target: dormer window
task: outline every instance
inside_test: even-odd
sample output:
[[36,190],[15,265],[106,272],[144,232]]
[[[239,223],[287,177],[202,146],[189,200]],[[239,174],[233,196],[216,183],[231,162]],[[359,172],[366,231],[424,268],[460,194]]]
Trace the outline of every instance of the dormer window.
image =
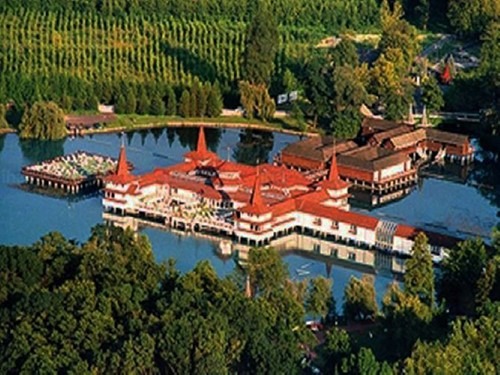
[[351,224],[349,231],[349,233],[353,234],[357,234],[357,226],[353,224]]
[[337,230],[339,229],[339,225],[338,221],[332,221],[331,228],[332,229]]
[[315,218],[313,222],[314,225],[320,226],[322,223],[321,219],[319,218]]

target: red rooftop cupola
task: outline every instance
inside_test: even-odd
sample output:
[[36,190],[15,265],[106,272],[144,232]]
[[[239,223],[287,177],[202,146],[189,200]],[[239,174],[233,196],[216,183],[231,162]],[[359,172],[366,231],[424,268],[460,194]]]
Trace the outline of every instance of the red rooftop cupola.
[[265,206],[262,199],[261,192],[261,185],[260,170],[257,166],[257,173],[254,181],[254,185],[250,201],[250,205],[256,208],[261,208],[265,207]]
[[449,62],[448,61],[445,65],[443,70],[440,76],[441,81],[443,84],[447,84],[451,83],[452,79],[451,70]]
[[332,158],[329,172],[328,176],[328,180],[331,181],[337,181],[340,179],[338,171],[338,168],[336,158],[335,146],[332,154]]
[[207,147],[204,130],[204,127],[200,127],[199,130],[198,139],[196,149],[185,154],[185,162],[194,162],[200,165],[207,165],[211,163],[219,160],[217,155],[209,151]]
[[337,162],[336,155],[335,144],[333,147],[332,159],[331,160],[329,172],[326,180],[322,182],[321,186],[327,189],[332,190],[344,189],[350,186],[350,184],[342,180],[339,175]]
[[122,144],[120,150],[117,166],[116,171],[116,176],[123,177],[127,177],[129,176],[129,172],[126,154],[125,147],[123,143]]
[[205,135],[204,128],[202,125],[199,130],[198,140],[197,144],[197,148],[196,150],[199,154],[203,154],[202,155],[207,153],[207,149]]
[[253,190],[252,191],[249,204],[241,209],[241,211],[251,214],[257,215],[261,215],[269,212],[270,210],[268,206],[264,202],[261,192],[261,182],[260,169],[261,168],[257,167],[257,173],[254,180]]

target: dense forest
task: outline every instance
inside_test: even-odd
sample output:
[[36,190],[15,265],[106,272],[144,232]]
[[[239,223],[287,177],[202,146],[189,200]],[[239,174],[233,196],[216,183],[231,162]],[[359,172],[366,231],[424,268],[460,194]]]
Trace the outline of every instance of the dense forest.
[[[424,235],[418,235],[403,281],[389,286],[379,310],[372,277],[351,278],[345,289],[343,301],[333,300],[331,280],[320,277],[311,280],[291,281],[287,268],[276,251],[266,248],[251,250],[245,269],[237,268],[228,278],[220,279],[208,262],[202,262],[185,274],[178,273],[172,260],[162,264],[156,263],[147,237],[114,227],[99,225],[92,229],[90,238],[84,244],[69,240],[57,233],[50,233],[31,246],[0,247],[0,373],[133,373],[260,374],[279,373],[296,374],[316,367],[325,373],[375,374],[418,373],[470,373],[493,374],[499,365],[498,332],[500,328],[500,275],[499,271],[500,232],[494,230],[493,247],[486,247],[481,240],[468,240],[460,244],[445,261],[436,280],[431,255]],[[321,346],[305,323],[306,314],[324,321],[327,329]],[[365,326],[361,332],[347,332],[351,324]],[[338,317],[336,304],[344,312]]]

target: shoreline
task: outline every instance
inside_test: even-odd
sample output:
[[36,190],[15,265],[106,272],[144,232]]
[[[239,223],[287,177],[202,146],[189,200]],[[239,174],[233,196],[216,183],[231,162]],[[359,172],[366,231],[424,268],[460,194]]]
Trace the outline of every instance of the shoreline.
[[7,129],[0,129],[0,135],[16,133],[18,132],[14,129],[10,128],[5,128]]
[[[197,127],[204,126],[204,127],[217,128],[247,129],[277,132],[285,134],[311,137],[312,136],[319,136],[319,133],[309,132],[303,132],[296,130],[282,128],[269,125],[233,122],[214,122],[192,121],[170,121],[163,123],[152,123],[138,124],[132,127],[122,126],[105,127],[100,129],[82,129],[79,134],[83,136],[88,135],[126,132],[130,132],[140,130],[146,130],[158,128],[179,127]],[[73,133],[67,132],[70,136]]]

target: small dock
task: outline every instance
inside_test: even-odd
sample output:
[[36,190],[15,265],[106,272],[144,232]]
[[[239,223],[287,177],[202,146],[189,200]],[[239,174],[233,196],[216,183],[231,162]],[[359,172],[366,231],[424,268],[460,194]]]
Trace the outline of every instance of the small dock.
[[78,194],[82,192],[87,192],[98,189],[103,186],[103,178],[109,175],[115,171],[117,166],[117,160],[111,157],[90,153],[83,151],[77,151],[77,152],[41,162],[41,163],[23,167],[21,171],[25,178],[27,184],[39,187],[59,190],[67,194]]

